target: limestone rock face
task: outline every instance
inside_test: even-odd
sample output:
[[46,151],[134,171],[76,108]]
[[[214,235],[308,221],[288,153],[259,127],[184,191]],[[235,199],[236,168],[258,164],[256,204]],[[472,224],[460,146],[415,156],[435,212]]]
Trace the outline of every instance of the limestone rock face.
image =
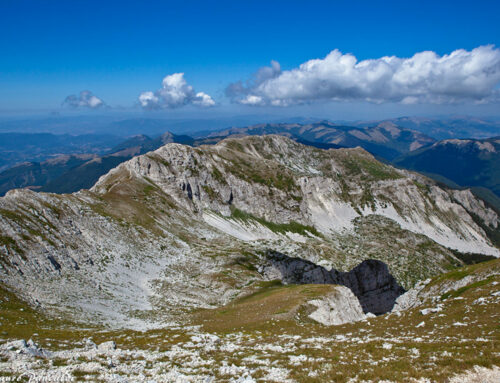
[[277,252],[269,252],[268,257],[268,265],[264,267],[263,273],[274,276],[279,275],[283,282],[288,283],[311,284],[338,284],[349,288],[358,299],[364,312],[378,315],[391,311],[397,298],[405,292],[390,273],[386,264],[376,260],[368,260],[364,261],[349,272],[341,272],[334,269],[328,270],[309,261],[298,258],[292,258]]
[[354,322],[365,319],[365,315],[357,298],[349,288],[342,286],[336,286],[335,290],[332,292],[319,299],[314,300],[307,302],[317,308],[314,312],[309,315],[310,318],[324,325],[338,325],[346,323]]
[[498,217],[493,210],[485,208],[485,205],[483,201],[476,198],[473,194],[469,188],[465,190],[453,190],[453,197],[469,212],[478,215],[483,221],[487,225],[493,228],[498,228]]

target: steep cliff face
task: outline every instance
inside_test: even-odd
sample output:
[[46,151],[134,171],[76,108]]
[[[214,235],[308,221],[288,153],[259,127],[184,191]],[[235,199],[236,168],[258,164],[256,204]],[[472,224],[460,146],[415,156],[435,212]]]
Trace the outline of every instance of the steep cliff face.
[[[215,307],[245,293],[247,286],[264,278],[257,269],[265,260],[266,251],[270,249],[345,272],[367,259],[373,258],[385,262],[400,285],[408,289],[417,281],[461,263],[447,247],[461,251],[499,255],[483,228],[494,231],[498,229],[498,215],[470,194],[442,189],[430,180],[380,163],[362,149],[322,150],[302,145],[281,136],[267,136],[225,140],[216,145],[194,148],[178,144],[170,144],[121,164],[100,179],[91,190],[64,196],[13,190],[0,200],[0,271],[2,281],[23,296],[40,305],[74,313],[78,317],[111,322],[115,325],[136,325],[164,323],[195,307]],[[362,296],[373,288],[351,281],[355,295]]]
[[344,286],[350,289],[358,299],[364,312],[378,315],[386,313],[392,309],[397,298],[405,292],[390,273],[386,264],[376,260],[366,260],[348,272],[341,272],[334,269],[328,270],[311,262],[298,258],[292,258],[277,252],[269,252],[268,257],[268,265],[262,268],[264,275],[277,277],[286,283],[299,284],[335,284]]

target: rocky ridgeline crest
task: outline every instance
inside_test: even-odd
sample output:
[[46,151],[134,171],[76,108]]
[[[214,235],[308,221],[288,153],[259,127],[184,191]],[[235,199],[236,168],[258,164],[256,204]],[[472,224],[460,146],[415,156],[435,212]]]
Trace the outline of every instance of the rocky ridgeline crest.
[[468,190],[458,191],[445,190],[424,177],[379,163],[373,156],[360,148],[351,149],[323,150],[303,145],[281,136],[264,136],[225,140],[216,145],[197,148],[176,144],[166,145],[154,152],[133,159],[121,165],[99,180],[92,190],[101,195],[113,187],[117,174],[124,172],[129,176],[150,180],[181,206],[197,213],[209,210],[229,216],[233,207],[267,220],[279,223],[294,221],[313,226],[326,233],[352,227],[351,221],[358,216],[377,214],[393,219],[405,229],[426,235],[438,243],[465,252],[478,252],[498,256],[500,251],[492,245],[482,228],[477,225],[470,213],[480,216],[486,225],[494,229],[498,228],[498,215]]

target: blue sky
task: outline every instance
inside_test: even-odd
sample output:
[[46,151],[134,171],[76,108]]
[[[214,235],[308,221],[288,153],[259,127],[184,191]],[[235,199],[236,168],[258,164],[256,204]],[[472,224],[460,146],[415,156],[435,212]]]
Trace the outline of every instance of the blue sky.
[[[500,2],[494,1],[215,1],[44,1],[1,0],[0,5],[0,110],[56,110],[67,96],[87,89],[113,108],[137,105],[140,93],[160,90],[162,80],[166,75],[182,72],[185,80],[195,91],[185,104],[193,104],[196,92],[204,92],[213,99],[218,110],[229,110],[235,113],[253,113],[259,108],[241,104],[242,98],[251,95],[265,99],[259,110],[270,110],[273,97],[259,89],[247,89],[234,98],[227,97],[225,91],[228,84],[248,80],[259,68],[270,65],[271,59],[279,62],[281,71],[291,70],[312,59],[323,58],[336,48],[343,54],[351,53],[359,61],[389,56],[408,58],[421,51],[432,50],[439,56],[461,49],[468,51],[487,45],[500,46]],[[355,115],[361,109],[403,114],[461,110],[493,114],[498,103],[489,101],[479,106],[468,100],[437,105],[427,100],[420,101],[410,107],[406,101],[414,98],[391,96],[375,103],[366,102],[369,96],[332,102],[329,98],[314,101],[302,96],[280,109],[293,108],[314,113],[326,109],[342,108]]]

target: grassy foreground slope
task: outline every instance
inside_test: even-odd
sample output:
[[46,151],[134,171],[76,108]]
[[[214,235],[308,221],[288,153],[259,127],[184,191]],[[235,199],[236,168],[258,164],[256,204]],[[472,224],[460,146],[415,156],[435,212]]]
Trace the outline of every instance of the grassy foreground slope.
[[[1,290],[0,317],[2,324],[2,343],[14,339],[31,338],[50,355],[32,357],[24,349],[14,344],[0,345],[0,374],[5,377],[40,376],[50,377],[67,376],[75,380],[116,381],[117,377],[134,381],[207,381],[228,382],[243,377],[248,381],[305,382],[353,382],[386,380],[395,382],[430,381],[447,382],[450,377],[478,366],[490,368],[500,365],[500,261],[496,260],[458,269],[433,279],[422,291],[436,291],[421,305],[410,310],[381,316],[360,322],[329,327],[302,320],[295,315],[283,315],[288,308],[283,302],[300,300],[301,289],[308,288],[303,294],[314,294],[316,286],[283,286],[267,284],[250,296],[225,308],[201,311],[192,316],[192,321],[184,327],[140,332],[128,330],[108,331],[97,328],[73,327],[67,323],[47,319],[42,313],[37,313],[4,289]],[[104,346],[95,347],[92,341],[98,344],[112,339],[118,348]],[[249,322],[249,315],[259,310],[263,319]],[[281,306],[269,304],[277,295]]]

